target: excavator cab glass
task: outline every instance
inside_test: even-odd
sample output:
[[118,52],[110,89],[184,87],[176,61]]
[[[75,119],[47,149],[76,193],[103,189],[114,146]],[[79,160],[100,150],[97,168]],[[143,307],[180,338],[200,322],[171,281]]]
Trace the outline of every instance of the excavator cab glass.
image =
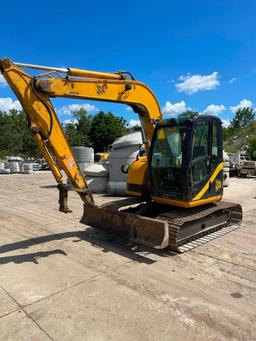
[[156,126],[152,142],[151,152],[149,158],[149,174],[151,193],[154,196],[181,201],[191,202],[194,198],[201,199],[217,196],[222,194],[222,152],[221,129],[221,122],[218,118],[211,116],[203,116],[199,115],[188,119],[163,121]]
[[175,198],[182,196],[184,189],[184,178],[186,163],[187,138],[189,134],[189,127],[186,125],[179,125],[173,121],[171,124],[159,125],[156,129],[154,136],[150,158],[150,173],[151,187],[154,194],[160,194],[164,192],[168,192],[168,196]]

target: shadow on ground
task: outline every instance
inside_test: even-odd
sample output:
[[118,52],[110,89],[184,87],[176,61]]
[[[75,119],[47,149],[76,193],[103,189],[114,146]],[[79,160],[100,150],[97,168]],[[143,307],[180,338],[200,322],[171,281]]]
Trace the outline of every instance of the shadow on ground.
[[56,184],[53,185],[48,185],[40,186],[40,188],[44,189],[48,189],[55,188],[56,190],[57,186]]
[[[70,238],[76,238],[72,241],[75,243],[86,241],[104,253],[112,252],[140,263],[151,264],[157,262],[148,257],[151,254],[156,254],[165,257],[175,256],[176,253],[166,250],[157,250],[145,247],[141,245],[135,244],[114,235],[97,230],[93,228],[88,228],[83,231],[80,230],[47,235],[42,236],[4,245],[0,246],[0,254],[2,254],[18,250],[23,250],[36,245],[58,240],[62,240]],[[28,254],[24,254],[5,257],[0,257],[0,265],[12,262],[19,264],[19,263],[28,262],[38,263],[37,259],[55,254],[67,255],[65,251],[59,249],[55,250],[39,252]]]
[[55,249],[57,250],[45,251],[38,252],[27,254],[17,255],[5,257],[0,257],[0,265],[1,265],[13,262],[13,263],[17,264],[29,262],[34,262],[32,263],[38,264],[38,259],[50,256],[50,255],[57,254],[66,255],[65,251],[59,249]]

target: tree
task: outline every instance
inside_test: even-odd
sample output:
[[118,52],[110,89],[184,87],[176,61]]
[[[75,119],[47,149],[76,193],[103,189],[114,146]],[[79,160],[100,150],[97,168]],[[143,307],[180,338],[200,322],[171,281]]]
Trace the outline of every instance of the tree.
[[81,109],[73,113],[73,120],[69,123],[64,125],[63,127],[68,139],[71,146],[93,146],[96,153],[97,152],[101,152],[107,149],[108,145],[112,144],[115,139],[130,131],[126,126],[126,121],[121,117],[114,116],[111,112],[105,113],[101,111],[94,116],[88,114],[85,109]]
[[248,153],[253,160],[256,160],[256,136],[251,136],[247,138],[247,142],[249,147],[248,148]]
[[[81,109],[73,113],[73,121],[63,125],[64,132],[66,134],[71,146],[93,146],[96,152],[99,151],[104,151],[116,138],[122,136],[130,130],[126,127],[126,122],[123,118],[115,116],[111,113],[100,112],[94,116],[88,114],[84,109]],[[15,155],[36,157],[42,157],[41,153],[33,137],[29,132],[28,127],[28,121],[26,115],[23,111],[10,110],[9,114],[0,111],[0,156],[4,157],[8,155]]]
[[34,139],[28,130],[28,123],[26,115],[23,111],[10,110],[8,114],[0,111],[0,148],[2,157],[10,155],[32,156],[36,157],[41,155],[41,154]]
[[225,141],[231,137],[233,133],[233,130],[228,127],[222,127],[222,133],[223,141]]
[[255,113],[253,108],[245,107],[244,108],[240,108],[236,111],[235,116],[231,122],[230,123],[230,128],[234,131],[239,130],[246,127],[255,120]]
[[64,125],[64,131],[67,136],[68,139],[71,146],[91,146],[92,144],[91,140],[90,139],[90,133],[92,122],[92,116],[87,113],[86,110],[81,108],[81,109],[73,113],[73,122]]
[[90,132],[90,138],[95,151],[96,152],[102,152],[107,149],[109,145],[113,143],[116,138],[122,136],[129,131],[126,125],[126,120],[122,117],[114,116],[111,112],[105,113],[101,111],[93,117]]
[[225,151],[228,153],[232,153],[233,154],[238,152],[238,147],[237,147],[234,145],[226,145],[225,147]]
[[199,115],[199,113],[190,109],[187,110],[178,116],[190,117],[194,117]]

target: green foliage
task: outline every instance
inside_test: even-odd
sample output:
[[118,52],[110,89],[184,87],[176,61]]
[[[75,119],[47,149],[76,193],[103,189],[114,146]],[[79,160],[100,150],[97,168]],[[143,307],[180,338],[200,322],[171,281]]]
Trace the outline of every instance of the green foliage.
[[0,149],[2,158],[7,155],[11,155],[32,156],[36,157],[40,156],[40,152],[33,138],[28,131],[28,122],[25,113],[22,111],[11,110],[8,115],[6,113],[0,112]]
[[80,109],[79,111],[73,113],[73,122],[64,126],[64,130],[68,138],[69,142],[71,146],[76,146],[80,145],[85,146],[93,146],[95,152],[102,152],[107,150],[108,146],[113,143],[116,138],[121,136],[130,131],[126,126],[126,121],[121,117],[114,116],[111,112],[105,113],[102,111],[94,116],[88,115],[84,109]]
[[193,116],[191,117],[199,115],[199,112],[191,110],[190,108],[189,110],[187,110],[180,115],[182,115]]
[[232,145],[233,146],[228,145],[226,146],[225,147],[225,151],[228,153],[237,153],[238,152],[238,148],[236,146]]
[[105,113],[101,111],[93,117],[91,127],[90,133],[89,135],[96,153],[97,152],[101,152],[107,149],[109,145],[113,143],[116,138],[124,135],[128,130],[126,126],[126,122],[124,118],[115,116],[111,112]]
[[87,113],[84,109],[80,109],[80,110],[73,113],[73,122],[65,125],[64,127],[64,131],[67,136],[68,139],[71,146],[91,146],[92,144],[89,136],[90,134],[91,127],[92,123],[92,116]]
[[253,160],[256,160],[256,136],[251,136],[247,138],[247,143],[249,147],[248,149],[248,153]]
[[[88,114],[83,108],[78,111],[74,112],[72,117],[73,122],[64,125],[63,127],[71,146],[75,146],[79,145],[86,146],[93,146],[96,152],[101,152],[107,149],[108,145],[112,143],[116,138],[121,136],[130,131],[126,126],[126,122],[123,118],[117,117],[110,113],[99,112],[97,115],[93,116]],[[32,156],[36,158],[41,156],[40,151],[34,139],[28,130],[28,121],[25,113],[22,111],[11,110],[8,114],[0,112],[0,158],[3,158],[8,155]]]
[[178,120],[181,120],[187,118],[192,118],[199,115],[199,113],[195,111],[191,110],[186,110],[186,111],[178,115]]
[[246,143],[246,135],[255,134],[256,128],[255,113],[253,109],[248,107],[246,108],[241,108],[237,110],[233,119],[230,123],[229,127],[225,128],[224,126],[222,129],[222,133],[224,144],[225,150],[228,152],[233,153],[237,152],[242,145]]
[[255,113],[253,108],[246,107],[244,108],[240,108],[236,111],[235,116],[231,122],[230,123],[230,129],[236,131],[246,127],[255,120]]
[[233,130],[228,127],[222,127],[222,133],[223,141],[225,141],[233,135]]

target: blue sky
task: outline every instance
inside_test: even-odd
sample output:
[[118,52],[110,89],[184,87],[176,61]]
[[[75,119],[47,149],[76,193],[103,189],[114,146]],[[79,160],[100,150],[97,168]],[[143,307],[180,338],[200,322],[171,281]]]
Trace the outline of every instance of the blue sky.
[[[0,58],[7,56],[15,61],[61,67],[76,67],[101,71],[130,70],[136,79],[144,82],[153,89],[166,116],[177,114],[185,108],[191,108],[201,112],[218,114],[226,122],[233,117],[235,109],[239,106],[256,106],[256,28],[255,24],[256,2],[252,0],[172,1],[132,1],[123,2],[117,1],[50,1],[38,2],[24,1],[2,2],[1,7]],[[59,113],[61,121],[70,120],[69,106],[87,104],[87,108],[93,112],[98,109],[110,111],[123,116],[129,121],[138,119],[136,115],[124,106],[107,103],[55,99],[54,104]],[[18,106],[11,91],[0,79],[0,109]]]

